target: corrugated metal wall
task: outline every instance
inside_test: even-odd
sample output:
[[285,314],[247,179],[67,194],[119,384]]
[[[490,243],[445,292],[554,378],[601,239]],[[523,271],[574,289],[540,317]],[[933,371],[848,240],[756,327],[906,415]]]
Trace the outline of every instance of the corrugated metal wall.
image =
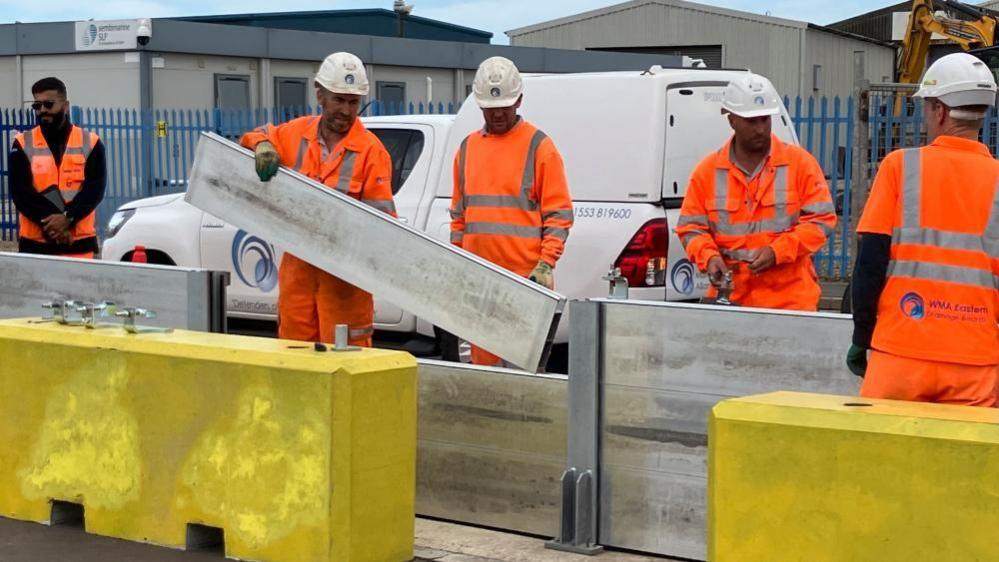
[[[871,43],[843,37],[816,29],[807,29],[806,34],[806,62],[801,96],[839,96],[844,98],[853,94],[854,54],[857,50],[865,52],[865,60],[867,72],[866,78],[874,82],[891,81],[894,74],[895,50]],[[821,65],[819,88],[815,90],[814,77],[814,65]]]
[[[853,50],[865,50],[868,54],[869,80],[881,81],[883,72],[882,63],[895,57],[892,49],[807,28],[804,23],[746,14],[745,18],[737,15],[696,8],[692,5],[678,6],[652,2],[645,4],[630,3],[600,11],[585,19],[554,24],[550,27],[510,34],[511,45],[572,49],[609,49],[722,45],[722,65],[731,68],[748,68],[769,78],[781,93],[792,97],[812,95],[812,64],[823,64],[823,79],[829,84],[847,84],[842,88],[830,89],[819,93],[833,95],[850,95],[853,81]],[[814,51],[810,56],[806,41],[818,35],[829,36],[815,39],[816,49],[830,51],[829,55]],[[834,63],[841,56],[842,64]]]

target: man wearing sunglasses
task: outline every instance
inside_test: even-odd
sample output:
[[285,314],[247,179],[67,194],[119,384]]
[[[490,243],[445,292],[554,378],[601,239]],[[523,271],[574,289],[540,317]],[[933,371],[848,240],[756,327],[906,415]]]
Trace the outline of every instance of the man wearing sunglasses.
[[106,184],[106,163],[104,146],[96,135],[71,123],[68,114],[70,105],[65,84],[57,78],[50,77],[38,81],[31,87],[34,100],[31,106],[35,114],[37,126],[16,136],[9,159],[10,184],[13,201],[19,212],[19,252],[92,259],[99,248],[95,229],[95,209],[103,198]]

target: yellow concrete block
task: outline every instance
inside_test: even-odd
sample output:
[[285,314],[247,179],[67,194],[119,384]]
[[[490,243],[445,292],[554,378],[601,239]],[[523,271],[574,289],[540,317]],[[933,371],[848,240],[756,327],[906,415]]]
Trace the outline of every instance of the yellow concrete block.
[[415,360],[406,353],[376,350],[319,353],[297,342],[180,331],[168,334],[129,335],[119,328],[94,330],[17,320],[0,322],[0,516],[47,523],[52,499],[84,504],[87,532],[181,548],[189,522],[224,529],[227,556],[247,560],[290,561],[385,562],[409,560],[413,557],[417,394]]
[[720,402],[712,412],[709,424],[709,560],[720,562],[861,562],[966,562],[999,560],[999,410],[783,392]]

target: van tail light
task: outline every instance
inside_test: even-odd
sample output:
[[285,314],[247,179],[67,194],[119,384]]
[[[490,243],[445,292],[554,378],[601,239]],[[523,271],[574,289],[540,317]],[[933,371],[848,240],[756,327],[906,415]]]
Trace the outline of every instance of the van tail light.
[[642,226],[631,239],[616,261],[615,268],[619,268],[623,277],[627,278],[630,287],[665,287],[668,245],[668,230],[666,218],[650,220]]

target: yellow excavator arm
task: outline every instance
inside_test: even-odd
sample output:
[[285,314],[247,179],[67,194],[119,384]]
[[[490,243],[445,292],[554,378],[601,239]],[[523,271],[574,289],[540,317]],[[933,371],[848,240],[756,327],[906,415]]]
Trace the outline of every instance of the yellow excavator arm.
[[[898,66],[898,82],[914,84],[919,81],[925,68],[932,36],[935,32],[966,51],[974,48],[991,47],[995,41],[996,18],[975,7],[951,0],[914,0],[906,34],[903,40]],[[934,13],[938,7],[951,9],[977,19],[973,21],[964,21]]]

